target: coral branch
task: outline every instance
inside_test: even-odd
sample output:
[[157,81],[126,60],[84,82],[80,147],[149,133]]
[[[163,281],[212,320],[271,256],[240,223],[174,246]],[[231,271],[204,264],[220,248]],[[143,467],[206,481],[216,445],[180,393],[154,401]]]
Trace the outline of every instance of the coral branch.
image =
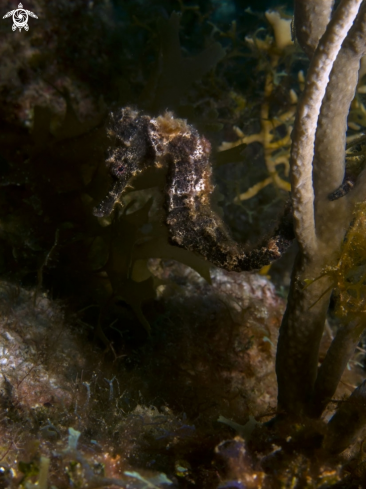
[[324,33],[330,19],[333,6],[335,0],[295,0],[294,5],[295,13],[294,22],[297,39],[303,50],[311,57],[314,53],[320,39]]
[[[339,111],[337,84],[331,80],[319,120],[319,126],[324,122],[323,135],[320,130],[316,133],[320,108],[323,101],[330,71],[343,39],[346,35],[358,11],[361,1],[346,1],[341,2],[317,48],[310,66],[305,89],[299,105],[293,135],[291,167],[295,229],[300,246],[299,254],[294,267],[290,293],[286,312],[281,326],[276,363],[279,390],[278,397],[279,407],[289,413],[298,415],[305,412],[312,398],[317,372],[319,344],[323,331],[333,282],[325,276],[309,287],[304,289],[304,280],[320,276],[324,267],[338,262],[342,241],[351,217],[351,209],[347,202],[328,202],[323,186],[328,192],[329,179],[335,189],[342,180],[342,170],[344,163],[344,139],[338,134],[346,129],[346,119],[357,79],[353,78],[344,100]],[[352,30],[346,43],[347,55],[342,52],[337,63],[344,65],[352,53],[356,60],[354,68],[357,74],[357,62],[359,62],[359,52],[354,53],[355,40],[364,29],[358,21]],[[330,157],[324,170],[321,165],[327,154],[327,149],[334,144],[339,138],[341,147],[337,146],[339,154],[335,162]],[[314,152],[314,141],[316,149],[313,188],[313,172],[312,163]],[[323,137],[327,140],[324,144],[318,140]],[[358,19],[362,22],[364,9]],[[353,53],[348,48],[353,45]],[[319,157],[320,152],[326,155]]]
[[341,46],[358,12],[362,0],[343,0],[334,14],[325,33],[319,43],[310,65],[303,94],[300,100],[299,104],[292,137],[293,141],[291,156],[291,178],[292,182],[295,231],[301,248],[305,255],[311,256],[316,253],[317,244],[315,227],[314,204],[314,194],[312,176],[312,162],[314,154],[314,146],[316,130],[320,109],[325,93],[332,67]]

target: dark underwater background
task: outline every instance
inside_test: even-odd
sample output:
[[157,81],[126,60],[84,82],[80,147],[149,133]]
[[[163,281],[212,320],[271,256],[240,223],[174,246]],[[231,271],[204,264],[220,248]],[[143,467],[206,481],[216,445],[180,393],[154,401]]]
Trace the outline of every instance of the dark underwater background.
[[[302,81],[297,74],[306,68],[308,61],[295,45],[278,51],[265,10],[276,7],[289,22],[292,15],[292,2],[223,0],[174,0],[156,1],[134,0],[24,0],[24,6],[39,17],[29,19],[29,31],[12,30],[12,18],[0,20],[0,488],[30,487],[44,476],[55,488],[112,486],[104,477],[115,478],[128,489],[161,488],[168,482],[172,488],[260,487],[264,472],[246,486],[240,481],[256,470],[243,455],[243,445],[225,446],[248,423],[272,418],[276,408],[275,348],[290,279],[293,251],[277,263],[256,273],[232,273],[214,267],[200,256],[171,242],[165,220],[165,180],[153,172],[136,180],[117,204],[111,216],[101,217],[95,212],[114,182],[105,163],[114,140],[109,116],[127,106],[153,117],[169,112],[186,121],[210,142],[215,190],[211,203],[237,240],[250,249],[272,236],[289,200],[288,161],[275,169],[283,187],[267,181],[272,174],[263,142],[263,110],[275,129],[273,155],[289,155],[289,131]],[[266,184],[249,199],[241,201],[238,196],[264,180]],[[0,17],[18,6],[14,0],[1,0]],[[283,124],[274,123],[284,112],[290,114]],[[240,139],[257,135],[252,144]]]

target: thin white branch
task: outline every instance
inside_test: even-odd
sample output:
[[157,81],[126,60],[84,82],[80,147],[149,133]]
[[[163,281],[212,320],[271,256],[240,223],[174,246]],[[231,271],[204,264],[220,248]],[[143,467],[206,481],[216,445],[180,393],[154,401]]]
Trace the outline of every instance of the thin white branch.
[[331,17],[332,9],[333,11],[334,0],[294,0],[294,8],[295,14],[294,23],[297,40],[310,59],[314,53],[320,39],[324,33]]
[[312,164],[314,153],[314,142],[319,114],[333,64],[341,47],[343,41],[352,25],[363,0],[342,0],[331,20],[325,33],[320,41],[313,57],[309,68],[304,91],[299,104],[292,136],[293,141],[291,153],[291,175],[295,230],[299,243],[305,256],[314,256],[317,246],[314,211],[314,194],[312,172]]

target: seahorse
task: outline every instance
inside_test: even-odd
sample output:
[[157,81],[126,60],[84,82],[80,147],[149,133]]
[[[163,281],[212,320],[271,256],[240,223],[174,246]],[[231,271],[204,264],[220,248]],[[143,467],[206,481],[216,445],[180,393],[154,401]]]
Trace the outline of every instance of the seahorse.
[[247,251],[243,245],[234,241],[229,230],[219,215],[213,208],[212,196],[214,189],[210,159],[211,146],[208,140],[199,134],[195,128],[184,120],[175,118],[170,111],[156,118],[145,115],[134,109],[127,107],[111,115],[108,133],[112,141],[106,164],[114,181],[111,192],[95,211],[96,216],[106,216],[112,212],[115,204],[130,186],[133,179],[149,168],[164,169],[166,181],[164,194],[165,198],[166,221],[171,242],[176,245],[199,254],[216,266],[231,271],[248,271],[261,268],[281,256],[288,247],[292,239],[289,223],[289,211],[275,235],[260,247]]

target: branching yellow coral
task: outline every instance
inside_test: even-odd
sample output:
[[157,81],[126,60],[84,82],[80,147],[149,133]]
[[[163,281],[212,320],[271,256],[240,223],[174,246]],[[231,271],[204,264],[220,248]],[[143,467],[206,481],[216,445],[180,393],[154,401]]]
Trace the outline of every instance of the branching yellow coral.
[[[291,38],[291,29],[289,20],[281,18],[278,12],[266,12],[266,17],[274,31],[274,38],[268,36],[263,40],[255,36],[246,38],[246,42],[255,51],[260,52],[261,56],[265,55],[268,60],[263,97],[263,101],[261,105],[260,116],[261,129],[258,133],[247,135],[237,127],[233,127],[239,139],[234,142],[223,142],[218,151],[224,151],[243,144],[250,144],[254,142],[262,143],[264,150],[264,157],[269,176],[236,197],[235,201],[237,202],[249,199],[254,196],[262,189],[272,183],[278,188],[289,192],[291,188],[289,182],[281,177],[278,172],[278,165],[284,165],[286,178],[289,173],[289,155],[291,140],[292,123],[296,109],[297,95],[293,90],[289,90],[288,97],[290,108],[273,116],[270,115],[271,108],[270,101],[275,85],[275,80],[281,59],[293,45]],[[275,130],[284,125],[286,129],[284,136],[280,136]]]

